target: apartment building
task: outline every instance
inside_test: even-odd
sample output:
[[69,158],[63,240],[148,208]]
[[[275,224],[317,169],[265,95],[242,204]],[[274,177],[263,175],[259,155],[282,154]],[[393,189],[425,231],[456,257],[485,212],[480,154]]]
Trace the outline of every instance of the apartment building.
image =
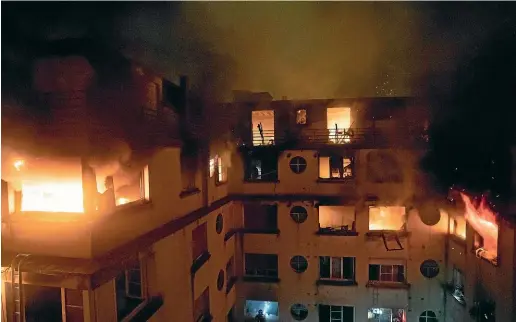
[[[235,92],[235,101],[220,107],[220,113],[231,116],[223,124],[233,136],[208,140],[190,105],[187,78],[180,79],[178,86],[135,62],[101,52],[91,52],[92,45],[80,42],[56,47],[62,50],[42,55],[35,62],[32,93],[57,122],[23,123],[19,114],[3,108],[2,179],[2,319],[13,321],[253,321],[260,315],[267,321],[477,321],[469,312],[481,299],[473,293],[473,285],[484,284],[496,305],[496,317],[507,322],[514,314],[514,271],[514,229],[498,218],[497,256],[492,257],[492,238],[481,236],[465,218],[466,202],[454,194],[455,203],[431,195],[417,163],[425,151],[426,106],[411,98],[371,98],[274,101],[267,93]],[[482,208],[472,202],[472,213]],[[479,266],[470,274],[473,263]]]

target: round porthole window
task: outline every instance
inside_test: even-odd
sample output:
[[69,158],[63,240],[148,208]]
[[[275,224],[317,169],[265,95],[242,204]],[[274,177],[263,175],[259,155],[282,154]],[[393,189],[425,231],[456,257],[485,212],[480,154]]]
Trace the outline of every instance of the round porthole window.
[[308,263],[306,258],[302,256],[295,256],[291,258],[290,263],[291,267],[295,272],[300,273],[305,272],[308,266]]
[[437,322],[438,320],[436,314],[432,311],[425,311],[420,315],[419,320],[419,322]]
[[303,157],[297,156],[290,160],[290,164],[289,164],[291,169],[294,173],[299,174],[305,171],[307,164],[306,160]]
[[225,280],[225,275],[223,270],[220,270],[218,274],[217,281],[217,288],[219,291],[223,288]]
[[308,310],[306,306],[302,304],[293,304],[290,309],[293,319],[297,321],[302,321],[306,319],[308,315]]
[[297,223],[299,224],[305,222],[308,216],[307,211],[304,207],[300,206],[295,206],[291,208],[290,213],[291,218]]
[[439,264],[434,260],[429,259],[431,260],[426,260],[421,263],[420,267],[420,271],[423,276],[427,278],[432,278],[436,277],[439,273]]
[[222,232],[223,228],[223,216],[222,214],[218,214],[216,220],[216,231],[219,235]]

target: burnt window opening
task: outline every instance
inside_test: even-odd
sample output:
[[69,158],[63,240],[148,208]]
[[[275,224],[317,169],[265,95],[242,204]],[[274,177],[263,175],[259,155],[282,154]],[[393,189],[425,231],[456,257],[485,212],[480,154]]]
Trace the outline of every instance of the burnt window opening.
[[122,272],[115,278],[116,292],[117,319],[120,321],[132,312],[143,302],[145,297],[141,265],[140,261],[137,261],[126,270]]
[[278,180],[278,157],[273,153],[268,154],[259,155],[248,155],[245,157],[244,178],[247,181],[257,181],[270,182]]
[[352,233],[356,232],[356,223],[355,216],[356,218],[355,208],[352,206],[324,206],[320,205],[319,208],[319,233],[336,234],[340,234],[344,235],[348,233]]
[[319,156],[319,178],[324,179],[341,179],[352,178],[354,175],[353,167],[354,163],[353,157],[347,156],[343,156],[334,155],[330,156]]
[[320,304],[318,308],[319,321],[338,322],[355,321],[354,314],[354,307],[350,306],[340,306],[326,305]]
[[301,125],[306,125],[307,123],[307,110],[305,109],[298,109],[296,112],[296,124]]
[[319,256],[319,278],[323,280],[336,280],[351,281],[355,281],[355,257],[339,257]]
[[244,229],[252,231],[265,231],[276,230],[278,229],[277,216],[277,205],[266,205],[254,203],[244,204]]
[[278,278],[278,255],[274,254],[253,254],[245,253],[245,275],[251,277],[255,277]]
[[192,232],[192,258],[194,262],[198,260],[203,255],[208,252],[207,231],[207,227],[206,223],[204,223],[195,228]]
[[206,288],[203,292],[194,302],[194,321],[197,322],[206,322],[211,320],[210,307],[209,287],[206,287]]
[[378,264],[369,264],[369,281],[374,282],[378,282],[382,283],[384,282],[391,283],[389,282],[400,283],[405,283],[405,267],[402,265]]

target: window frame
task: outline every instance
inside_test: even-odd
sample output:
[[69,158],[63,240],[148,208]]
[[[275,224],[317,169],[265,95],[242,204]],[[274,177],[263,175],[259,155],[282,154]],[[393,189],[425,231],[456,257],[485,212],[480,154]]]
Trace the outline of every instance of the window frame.
[[216,174],[215,178],[216,180],[216,184],[222,184],[227,182],[228,178],[227,167],[223,164],[222,157],[221,157],[217,155],[216,158]]
[[[291,171],[295,174],[301,174],[305,172],[308,166],[308,163],[304,157],[300,156],[293,156],[289,161],[289,167]],[[295,160],[299,161],[298,162],[294,164],[293,161]],[[294,170],[294,167],[295,165],[297,170]]]
[[[290,213],[289,211],[290,216],[295,223],[300,224],[305,222],[308,218],[308,210],[304,207],[299,205],[295,205],[290,208]],[[298,211],[303,208],[303,212]]]
[[[349,180],[355,178],[355,157],[352,155],[341,155],[335,156],[323,154],[318,156],[318,180],[329,181]],[[332,169],[331,165],[333,157],[337,157],[342,159],[342,176],[332,177]],[[328,178],[321,177],[321,158],[328,158]],[[345,177],[345,171],[348,167],[351,171],[351,175]],[[347,159],[351,162],[347,167],[344,166],[344,160]]]
[[434,311],[428,310],[424,310],[420,315],[418,319],[419,322],[438,322],[438,320],[437,316]]
[[[290,266],[293,271],[299,274],[303,273],[308,269],[309,263],[306,257],[305,257],[301,255],[294,255],[296,256],[292,256],[290,260]],[[303,267],[299,265],[300,263],[306,263],[306,266],[303,270],[299,269],[299,267]],[[297,264],[297,266],[293,265],[294,263]],[[303,260],[298,260],[301,259]]]
[[[307,125],[308,121],[308,112],[306,108],[297,108],[295,112],[296,118],[296,125],[305,126]],[[304,122],[300,122],[299,113],[302,111],[304,111]]]
[[[278,255],[276,254],[265,254],[249,253],[245,253],[244,256],[244,274],[246,277],[265,278],[278,278],[279,276],[279,270]],[[258,268],[260,269],[253,268],[254,271],[258,272],[258,270],[260,270],[266,272],[265,274],[251,274],[247,273],[249,272],[247,257],[248,255],[255,256],[274,256],[276,260],[276,267],[274,268]],[[267,272],[271,272],[274,274],[267,274]]]
[[[376,264],[370,263],[369,266],[369,270],[371,266],[379,266],[378,271],[378,280],[373,280],[369,274],[368,279],[370,282],[379,283],[388,283],[405,284],[407,280],[406,271],[406,266],[402,264]],[[395,271],[395,266],[397,267],[402,267],[403,269],[403,278],[401,281],[397,280],[397,277],[399,273],[399,268],[397,274]],[[384,268],[389,267],[391,268],[391,272],[382,272],[382,268],[386,267]],[[393,280],[382,280],[382,276],[391,276]]]
[[[356,279],[356,257],[347,257],[327,256],[318,256],[319,258],[319,279],[321,280],[334,281],[347,281],[354,282]],[[353,276],[350,278],[345,278],[344,275],[344,258],[348,258],[352,259],[352,268]],[[323,258],[328,258],[330,262],[329,267],[329,277],[322,277],[321,274],[322,267],[321,266],[321,262]],[[336,258],[340,259],[340,276],[342,277],[333,277],[333,271],[334,263],[333,259],[338,259]]]

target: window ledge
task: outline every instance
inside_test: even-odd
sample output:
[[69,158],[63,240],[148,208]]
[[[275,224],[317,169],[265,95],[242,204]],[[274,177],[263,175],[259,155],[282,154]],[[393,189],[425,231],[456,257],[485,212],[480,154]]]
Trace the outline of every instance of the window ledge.
[[243,281],[248,282],[267,283],[279,283],[280,281],[281,280],[277,277],[273,277],[257,276],[244,276],[243,279]]
[[358,232],[354,231],[339,230],[335,230],[333,231],[320,229],[320,230],[316,232],[316,235],[327,236],[358,236],[359,234]]
[[147,321],[160,309],[163,304],[163,296],[159,295],[150,298],[150,299],[144,302],[137,312],[122,321],[126,322]]
[[234,276],[232,277],[231,277],[227,283],[226,288],[226,295],[229,294],[229,293],[235,284],[237,280],[237,278],[238,277]]
[[246,183],[279,183],[281,182],[277,179],[244,179],[243,182]]
[[180,198],[183,198],[200,193],[201,191],[201,190],[195,187],[193,188],[191,188],[183,190],[179,195]]
[[228,184],[228,180],[224,180],[226,181],[217,181],[215,182],[215,186],[222,186]]
[[368,282],[365,287],[370,287],[388,289],[408,289],[410,288],[410,284],[405,282],[390,282],[372,281],[368,281]]
[[356,281],[350,280],[338,280],[324,279],[320,279],[316,281],[316,285],[320,285],[337,286],[356,286],[358,285]]
[[238,229],[232,229],[226,233],[224,237],[224,242],[227,242],[232,237],[238,233]]
[[191,266],[191,274],[193,275],[210,259],[211,255],[210,253],[206,251],[202,254],[196,259],[194,261]]
[[280,230],[276,228],[266,229],[268,228],[254,229],[253,229],[246,228],[242,229],[242,232],[246,234],[261,234],[278,235],[280,234]]
[[133,201],[126,204],[116,206],[113,211],[112,214],[116,214],[123,213],[128,211],[137,210],[142,209],[140,208],[150,207],[152,204],[151,200],[145,199],[141,199],[139,200]]
[[411,233],[406,231],[383,230],[373,230],[365,233],[365,236],[368,237],[381,237],[385,234],[396,234],[397,236],[402,238],[407,237],[411,235]]
[[319,178],[315,181],[318,183],[350,183],[354,182],[355,177],[350,177],[348,178]]

